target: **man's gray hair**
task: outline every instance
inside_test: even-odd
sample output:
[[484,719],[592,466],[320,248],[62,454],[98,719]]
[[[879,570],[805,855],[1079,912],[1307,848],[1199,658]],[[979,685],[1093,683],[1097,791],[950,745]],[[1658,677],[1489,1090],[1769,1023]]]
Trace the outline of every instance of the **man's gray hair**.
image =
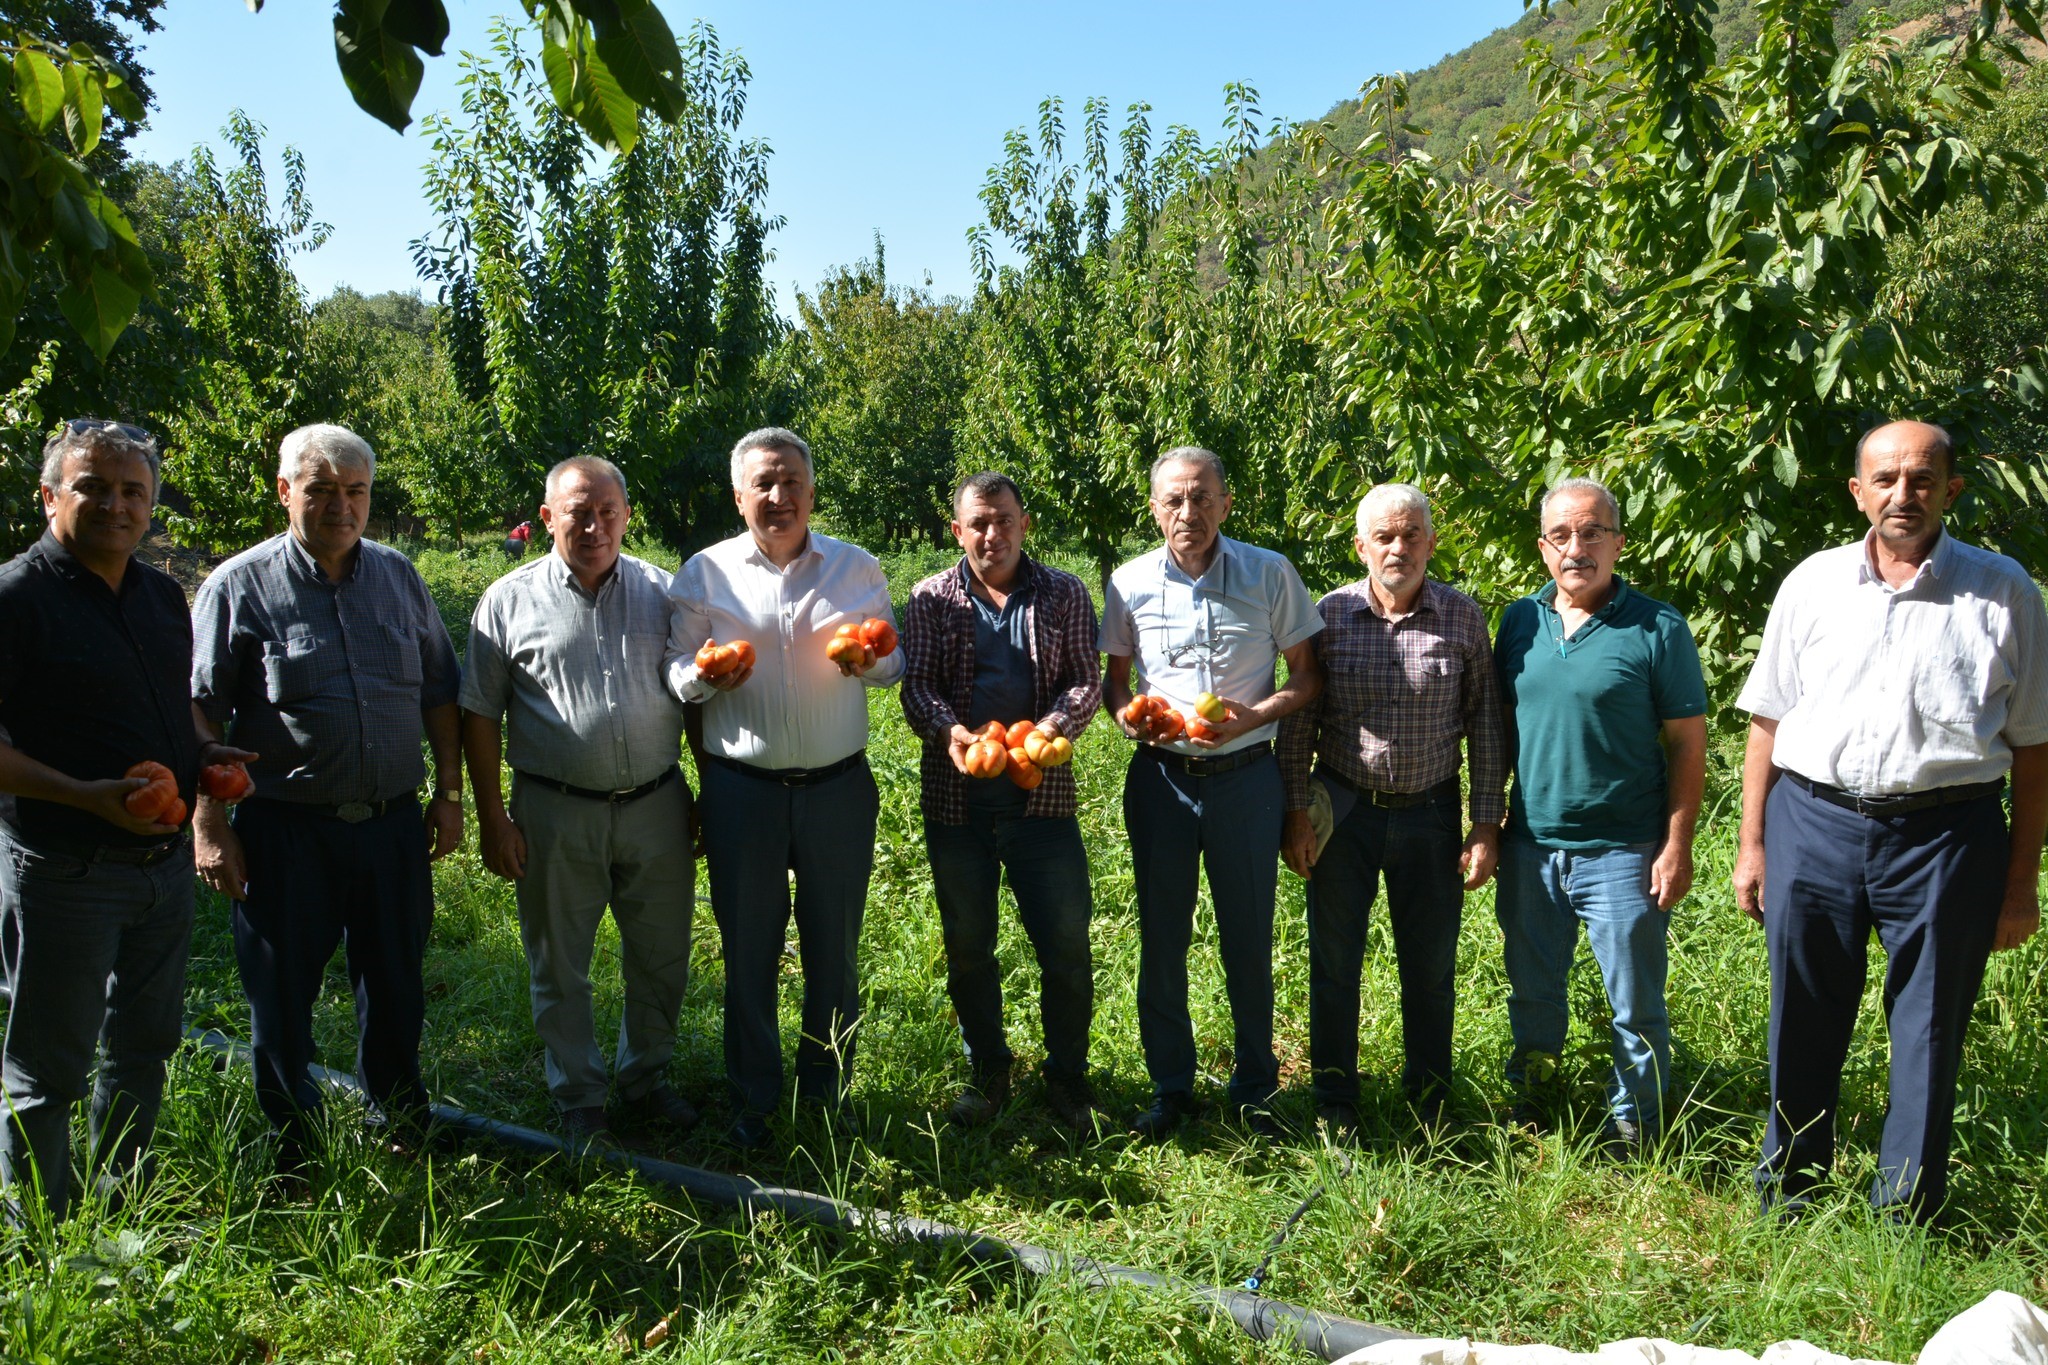
[[610,478],[615,484],[623,501],[631,502],[626,481],[620,469],[610,461],[597,455],[578,455],[561,460],[547,472],[544,484],[544,500],[551,502],[562,480],[570,473],[579,472],[592,479]]
[[1212,472],[1225,493],[1229,491],[1227,472],[1222,458],[1206,448],[1190,445],[1171,448],[1153,462],[1148,475],[1148,488],[1156,488],[1157,478],[1162,469],[1173,464],[1186,464]]
[[62,485],[64,459],[70,453],[104,448],[141,454],[151,471],[153,488],[160,485],[160,452],[155,438],[138,428],[94,418],[80,418],[66,421],[45,443],[39,481],[43,487],[55,489]]
[[361,469],[374,481],[376,456],[368,443],[353,431],[335,424],[317,423],[300,427],[286,435],[281,442],[278,477],[289,482],[296,482],[308,458],[324,460],[336,470]]
[[763,449],[782,451],[796,455],[802,461],[808,481],[815,486],[815,470],[810,448],[805,440],[793,431],[782,427],[764,427],[752,431],[741,437],[732,449],[730,471],[732,485],[735,490],[741,489],[746,456],[753,451]]
[[1619,532],[1623,524],[1617,499],[1605,484],[1590,477],[1577,476],[1564,479],[1552,486],[1545,494],[1539,507],[1539,530],[1547,522],[1548,510],[1554,500],[1567,495],[1588,494],[1594,496],[1604,504],[1611,527]]
[[1420,516],[1424,529],[1434,530],[1429,500],[1420,488],[1405,482],[1389,482],[1373,485],[1361,499],[1356,512],[1357,535],[1362,541],[1368,537],[1373,518],[1395,512],[1408,512]]

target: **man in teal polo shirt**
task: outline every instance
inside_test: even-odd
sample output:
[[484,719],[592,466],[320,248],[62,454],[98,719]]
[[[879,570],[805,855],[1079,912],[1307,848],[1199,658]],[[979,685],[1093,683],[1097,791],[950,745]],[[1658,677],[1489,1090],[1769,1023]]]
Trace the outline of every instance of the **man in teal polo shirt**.
[[1554,583],[1511,605],[1503,615],[1494,650],[1510,732],[1514,779],[1498,877],[1496,912],[1504,934],[1513,1048],[1506,1075],[1523,1095],[1517,1118],[1538,1117],[1526,1102],[1529,1086],[1563,1049],[1570,1019],[1566,985],[1582,921],[1613,1011],[1609,1117],[1600,1141],[1613,1154],[1633,1153],[1661,1130],[1669,1081],[1670,1035],[1665,999],[1668,913],[1693,883],[1692,840],[1704,786],[1706,697],[1698,652],[1685,619],[1673,608],[1631,589],[1613,570],[1624,542],[1616,499],[1594,479],[1573,478],[1555,485],[1541,503],[1539,546]]

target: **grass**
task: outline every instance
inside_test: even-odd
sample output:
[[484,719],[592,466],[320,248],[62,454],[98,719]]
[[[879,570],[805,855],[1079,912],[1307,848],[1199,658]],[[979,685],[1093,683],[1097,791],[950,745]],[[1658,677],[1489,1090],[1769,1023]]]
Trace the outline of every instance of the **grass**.
[[[938,1116],[963,1076],[916,809],[916,745],[890,692],[871,697],[872,756],[884,796],[862,959],[869,1004],[855,1085],[866,1137],[833,1140],[795,1114],[778,1117],[784,1155],[749,1165],[753,1175],[1081,1254],[1233,1285],[1256,1266],[1275,1227],[1319,1179],[1330,1185],[1274,1261],[1265,1292],[1290,1301],[1410,1330],[1581,1347],[1638,1333],[1750,1350],[1792,1336],[1850,1355],[1907,1361],[1939,1323],[1997,1287],[2048,1299],[2040,1004],[2048,955],[2039,942],[1995,959],[1972,1027],[1951,1189],[1963,1220],[1946,1234],[1894,1227],[1862,1206],[1882,1114],[1885,1048],[1873,998],[1848,1068],[1841,1195],[1790,1229],[1757,1219],[1749,1186],[1765,1102],[1766,978],[1760,934],[1734,910],[1727,887],[1734,814],[1729,754],[1718,755],[1696,890],[1674,916],[1671,995],[1682,1123],[1657,1159],[1616,1168],[1590,1155],[1605,1052],[1605,1005],[1589,960],[1574,974],[1574,1042],[1563,1072],[1580,1121],[1541,1138],[1501,1126],[1506,990],[1489,891],[1468,898],[1460,950],[1457,1124],[1443,1141],[1426,1142],[1400,1112],[1398,1006],[1390,943],[1376,920],[1364,991],[1367,1134],[1350,1173],[1312,1141],[1274,1147],[1204,1123],[1159,1148],[1063,1137],[1032,1103],[1036,1086],[993,1128],[962,1135]],[[663,1359],[1293,1359],[1169,1297],[1020,1278],[941,1250],[738,1217],[604,1171],[474,1150],[424,1165],[384,1156],[341,1105],[311,1199],[292,1203],[274,1182],[246,1071],[190,1050],[174,1060],[158,1147],[161,1173],[147,1200],[115,1212],[95,1206],[0,1267],[0,1356],[10,1361],[613,1361],[666,1324]],[[485,874],[471,847],[439,864],[425,1062],[437,1096],[530,1125],[550,1122],[510,887]],[[1132,998],[1137,949],[1131,872],[1118,814],[1125,746],[1099,722],[1076,755],[1096,896],[1097,1082],[1113,1109],[1136,1108],[1146,1093]],[[719,1170],[734,1166],[712,1139],[722,1120],[719,939],[702,904],[674,1081],[707,1108],[706,1126],[666,1155]],[[1286,1114],[1304,1122],[1306,979],[1301,883],[1283,873],[1275,948]],[[188,993],[192,1020],[248,1036],[223,903],[203,896]],[[1198,1044],[1210,1087],[1227,1073],[1230,1029],[1213,936],[1203,923],[1192,960]],[[1012,1040],[1027,1067],[1041,1057],[1030,952],[1011,917],[1002,940]],[[503,562],[490,554],[426,551],[420,563],[455,624]],[[324,1060],[346,1069],[353,1055],[353,1019],[338,969],[317,1016]],[[618,943],[607,925],[594,966],[602,1037],[616,1028]],[[949,557],[913,551],[887,563],[898,593]],[[797,967],[785,967],[785,1038],[793,1046]]]

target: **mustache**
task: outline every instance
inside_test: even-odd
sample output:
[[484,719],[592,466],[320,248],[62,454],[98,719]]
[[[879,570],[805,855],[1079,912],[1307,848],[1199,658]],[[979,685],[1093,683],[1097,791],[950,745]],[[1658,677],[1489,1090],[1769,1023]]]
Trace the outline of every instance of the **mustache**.
[[1597,561],[1590,557],[1567,557],[1560,560],[1560,570],[1573,570],[1590,571],[1597,568]]

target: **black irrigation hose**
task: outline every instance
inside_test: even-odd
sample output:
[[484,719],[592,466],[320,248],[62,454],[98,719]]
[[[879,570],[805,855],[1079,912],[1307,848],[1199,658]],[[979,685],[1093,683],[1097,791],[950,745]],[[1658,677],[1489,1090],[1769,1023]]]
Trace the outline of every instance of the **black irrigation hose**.
[[[1243,1283],[1243,1290],[1256,1293],[1264,1283],[1273,1260],[1301,1219],[1326,1191],[1326,1182],[1320,1179],[1284,1221],[1272,1238],[1257,1268]],[[1339,1153],[1347,1177],[1355,1173],[1355,1168],[1349,1156]]]
[[[1190,1298],[1228,1316],[1254,1340],[1282,1339],[1327,1362],[1385,1341],[1411,1338],[1413,1334],[1293,1305],[1246,1291],[1204,1285],[1136,1268],[1057,1253],[938,1222],[861,1207],[807,1191],[762,1185],[748,1177],[732,1176],[620,1150],[576,1152],[556,1135],[438,1104],[431,1108],[436,1121],[513,1149],[537,1155],[585,1156],[602,1160],[707,1202],[754,1212],[772,1211],[788,1219],[844,1230],[864,1230],[908,1241],[954,1247],[979,1260],[1010,1264],[1037,1276],[1072,1276],[1094,1291],[1120,1283]],[[187,1036],[207,1050],[239,1061],[246,1058],[246,1046],[216,1030],[193,1028]],[[318,1065],[311,1068],[313,1079],[331,1088],[360,1096],[361,1088],[353,1077]],[[1283,1227],[1254,1279],[1261,1279],[1271,1256],[1322,1189],[1320,1184]]]

